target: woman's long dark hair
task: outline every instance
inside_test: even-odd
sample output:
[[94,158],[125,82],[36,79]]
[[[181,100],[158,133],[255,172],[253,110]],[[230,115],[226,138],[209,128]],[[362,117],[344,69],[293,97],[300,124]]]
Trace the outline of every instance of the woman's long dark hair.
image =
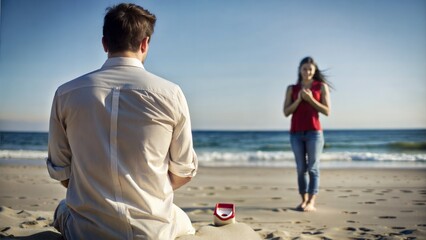
[[318,67],[317,63],[315,62],[313,58],[308,56],[308,57],[303,58],[300,63],[298,70],[298,77],[297,84],[300,84],[302,80],[302,77],[300,72],[300,68],[305,64],[313,64],[315,67],[315,72],[313,78],[316,82],[317,81],[327,84],[330,88],[333,88],[332,84],[328,81],[326,76],[324,74]]

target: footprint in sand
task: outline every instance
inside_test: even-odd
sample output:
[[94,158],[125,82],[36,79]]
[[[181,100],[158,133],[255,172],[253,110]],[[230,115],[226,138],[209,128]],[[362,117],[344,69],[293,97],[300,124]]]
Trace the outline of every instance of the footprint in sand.
[[306,231],[301,233],[303,234],[312,235],[317,235],[325,233],[322,231],[308,231],[310,232]]
[[297,224],[310,223],[310,221],[306,220],[302,221],[298,221],[290,222],[293,224]]
[[270,211],[277,212],[287,212],[287,209],[283,208],[275,208]]
[[18,217],[23,218],[29,217],[33,215],[32,214],[24,210],[20,210],[22,211],[17,212]]
[[425,200],[413,200],[413,205],[417,205],[421,206],[425,205],[426,200],[425,202]]
[[348,196],[338,196],[338,198],[348,198]]
[[19,225],[21,229],[22,228],[26,228],[33,227],[39,224],[38,223],[38,222],[34,220],[32,221],[27,221],[23,222]]
[[409,190],[399,190],[403,193],[413,193],[413,191]]
[[347,227],[345,228],[344,229],[344,230],[349,231],[356,231],[357,229],[353,227]]
[[279,230],[272,232],[267,232],[263,234],[262,235],[263,239],[269,239],[273,240],[288,239],[290,236],[291,235],[287,232]]
[[403,210],[399,212],[407,213],[411,213],[415,211],[412,210]]
[[396,217],[394,216],[380,216],[377,218],[382,219],[396,219]]
[[387,199],[376,199],[376,201],[387,201]]
[[351,220],[347,220],[348,223],[360,223],[357,221]]
[[368,228],[362,227],[358,229],[364,232],[369,232],[374,230]]
[[341,213],[348,214],[352,214],[350,215],[358,214],[358,212],[352,211],[344,211]]
[[283,198],[279,197],[272,197],[271,200],[281,200]]
[[392,229],[398,230],[402,230],[406,228],[404,227],[392,227]]
[[368,201],[370,202],[363,202],[366,204],[376,204],[376,202]]

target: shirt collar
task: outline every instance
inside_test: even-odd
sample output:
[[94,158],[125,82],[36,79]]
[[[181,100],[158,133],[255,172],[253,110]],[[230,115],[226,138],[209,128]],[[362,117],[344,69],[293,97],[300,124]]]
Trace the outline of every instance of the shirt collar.
[[128,66],[139,67],[143,69],[144,69],[142,62],[135,58],[125,57],[116,57],[112,58],[108,58],[104,64],[103,64],[102,68],[107,68],[115,66]]

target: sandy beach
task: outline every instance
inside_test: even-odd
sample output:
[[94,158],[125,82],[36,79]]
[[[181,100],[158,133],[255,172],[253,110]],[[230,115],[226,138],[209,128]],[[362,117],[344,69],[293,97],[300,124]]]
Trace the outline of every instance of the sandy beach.
[[[201,239],[377,239],[426,239],[426,169],[321,169],[321,188],[317,204],[318,211],[313,213],[300,212],[295,209],[299,202],[296,186],[295,170],[291,168],[235,167],[201,167],[198,174],[191,183],[178,190],[175,196],[175,203],[188,213],[197,231],[195,236],[181,237],[180,240]],[[58,202],[65,197],[65,189],[49,177],[46,168],[39,166],[0,165],[0,239],[61,239],[60,235],[51,226],[54,210]],[[238,223],[219,227],[213,226],[213,210],[216,202],[228,202],[236,204],[236,219]]]

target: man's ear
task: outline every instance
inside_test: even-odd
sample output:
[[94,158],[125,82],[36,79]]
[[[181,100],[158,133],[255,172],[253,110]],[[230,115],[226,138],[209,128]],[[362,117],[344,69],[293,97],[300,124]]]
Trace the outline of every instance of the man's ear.
[[142,53],[146,53],[148,51],[149,45],[149,41],[150,37],[145,37],[142,41],[140,47]]
[[105,37],[102,37],[102,44],[105,52],[107,53],[108,51],[108,47],[106,43]]

